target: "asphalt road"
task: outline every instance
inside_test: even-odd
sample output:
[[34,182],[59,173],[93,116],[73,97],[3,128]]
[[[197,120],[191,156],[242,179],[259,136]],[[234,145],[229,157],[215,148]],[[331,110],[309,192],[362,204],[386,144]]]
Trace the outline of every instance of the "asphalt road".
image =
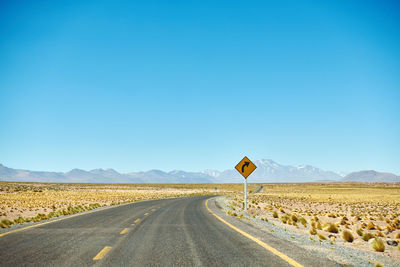
[[[205,206],[205,200],[210,197],[193,197],[187,198],[157,200],[134,203],[83,214],[24,230],[11,233],[0,237],[0,266],[90,266],[94,265],[109,266],[291,266],[288,262],[222,222],[211,213]],[[311,259],[300,249],[296,252],[289,248],[292,257],[297,258],[305,265],[326,266],[335,264],[323,259]],[[222,213],[211,199],[208,206],[222,217]],[[274,246],[286,246],[278,241],[272,240]],[[249,229],[256,235],[255,229]]]
[[253,193],[258,193],[262,192],[262,191],[264,187],[263,186],[259,186],[256,190],[255,189]]

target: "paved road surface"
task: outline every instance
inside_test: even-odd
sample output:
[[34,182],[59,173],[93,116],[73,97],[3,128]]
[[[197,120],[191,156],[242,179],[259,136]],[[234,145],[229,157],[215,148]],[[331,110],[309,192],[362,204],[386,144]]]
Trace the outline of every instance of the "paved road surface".
[[[236,231],[219,220],[205,208],[205,200],[210,197],[193,197],[187,198],[157,200],[134,203],[88,213],[5,235],[0,238],[0,266],[90,266],[94,265],[109,266],[290,266],[288,262]],[[310,259],[300,248],[294,249],[289,247],[290,256],[298,260],[304,265],[326,266],[335,264],[323,259]],[[212,199],[208,202],[211,210],[222,213],[217,207]],[[286,246],[276,240],[272,240],[273,246]]]

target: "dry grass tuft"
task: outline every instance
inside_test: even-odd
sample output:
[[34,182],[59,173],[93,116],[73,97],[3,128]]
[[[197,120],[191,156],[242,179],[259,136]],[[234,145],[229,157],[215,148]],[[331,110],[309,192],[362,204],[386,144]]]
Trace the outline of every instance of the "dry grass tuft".
[[356,232],[359,236],[362,236],[363,235],[363,231],[361,229],[357,229]]
[[304,227],[307,227],[307,220],[305,218],[301,217],[300,216],[299,221]]
[[313,229],[310,229],[309,233],[312,235],[316,235],[317,234],[317,230],[315,228],[311,228]]
[[345,241],[349,242],[353,242],[354,241],[354,237],[350,231],[346,230],[345,229],[342,233],[342,237]]
[[229,210],[228,209],[227,214],[231,216],[235,216],[236,218],[237,214],[236,212],[233,212]]
[[9,227],[14,224],[13,222],[7,219],[3,219],[1,222],[1,227],[4,228]]
[[376,236],[380,237],[384,237],[384,234],[380,231],[379,230],[376,234]]
[[368,230],[375,230],[376,228],[375,224],[373,222],[369,222],[369,223],[366,228]]
[[328,223],[326,224],[325,224],[323,229],[325,230],[323,231],[334,233],[338,233],[338,226],[337,228],[336,224],[332,223]]
[[364,233],[361,238],[365,241],[368,241],[376,236],[372,235],[374,234],[368,233]]
[[284,215],[280,217],[280,220],[285,224],[289,221],[289,217],[286,215]]
[[375,251],[380,252],[384,252],[385,250],[385,246],[383,240],[379,238],[375,238],[372,243],[371,246]]

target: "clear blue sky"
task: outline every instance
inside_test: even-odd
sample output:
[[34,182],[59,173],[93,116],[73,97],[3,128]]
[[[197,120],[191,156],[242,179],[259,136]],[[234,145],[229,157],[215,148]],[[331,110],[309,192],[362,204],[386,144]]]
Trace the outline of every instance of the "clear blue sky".
[[279,163],[289,165],[308,164],[332,171],[350,171],[370,169],[400,173],[400,4],[393,1],[145,1],[64,1],[0,1],[0,163],[13,168],[65,171],[75,167],[87,169],[112,167],[121,172],[153,169],[174,170],[231,169],[245,154],[252,159],[271,158]]

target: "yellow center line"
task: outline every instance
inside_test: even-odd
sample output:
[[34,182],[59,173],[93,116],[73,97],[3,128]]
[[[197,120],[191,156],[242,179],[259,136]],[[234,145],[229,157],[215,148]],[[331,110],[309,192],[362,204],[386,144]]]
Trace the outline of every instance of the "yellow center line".
[[129,229],[128,228],[124,228],[120,233],[122,235],[126,233]]
[[146,216],[147,216],[150,214],[148,213],[143,214]]
[[106,246],[92,259],[95,260],[100,260],[110,251],[112,247],[108,246]]
[[133,222],[136,223],[140,222],[140,219],[137,219]]
[[236,231],[263,247],[267,250],[284,260],[291,265],[297,267],[303,267],[303,265],[302,265],[286,255],[276,249],[272,247],[260,240],[254,237],[240,229],[234,226],[217,215],[208,207],[208,198],[205,203],[207,210],[219,220]]

